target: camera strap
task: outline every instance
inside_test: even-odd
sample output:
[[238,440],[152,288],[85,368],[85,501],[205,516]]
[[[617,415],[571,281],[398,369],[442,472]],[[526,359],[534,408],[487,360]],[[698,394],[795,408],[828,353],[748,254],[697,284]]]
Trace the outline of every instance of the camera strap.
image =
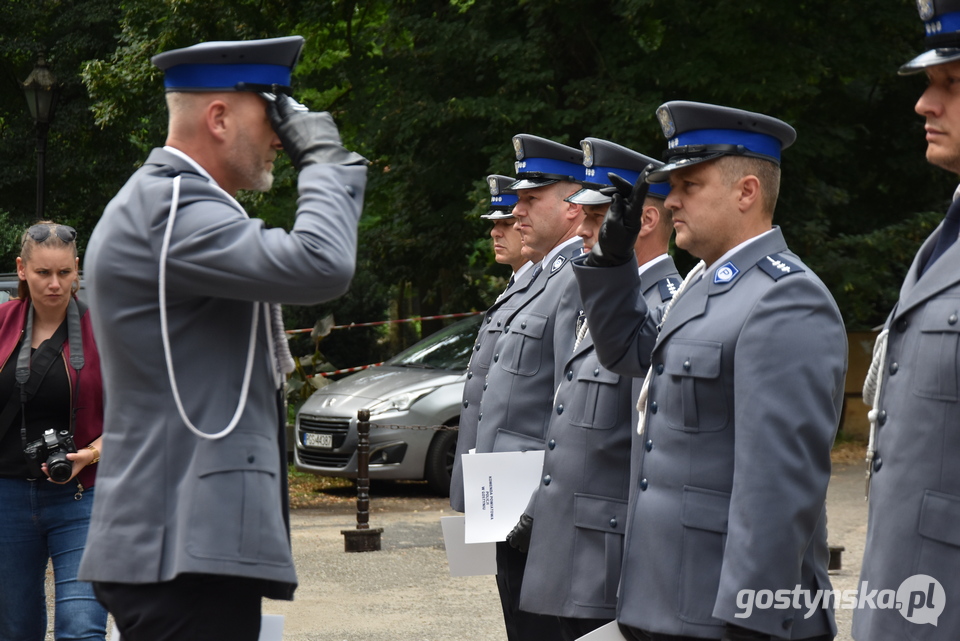
[[[71,348],[70,365],[78,372],[84,366],[84,361],[80,322],[80,305],[72,297],[67,307],[66,322],[61,324],[50,338],[43,342],[34,355],[32,352],[32,342],[34,315],[34,309],[32,303],[28,309],[22,344],[18,356],[16,372],[16,380],[20,389],[21,425],[21,439],[26,446],[26,403],[34,397],[47,373],[60,356],[63,346],[69,335]],[[74,434],[76,405],[79,397],[79,377],[75,386],[69,426],[70,436]],[[12,414],[7,420],[12,421]]]
[[[48,343],[52,342],[56,345],[54,350],[43,350],[42,358],[33,360],[37,366],[34,370],[40,375],[30,378],[29,360],[27,371],[27,385],[22,384],[17,378],[17,386],[21,389],[12,392],[4,409],[0,416],[0,438],[2,438],[11,425],[15,415],[25,402],[23,398],[26,392],[27,399],[32,398],[35,394],[43,377],[49,369],[67,336],[67,329],[61,326]],[[30,346],[31,337],[24,331],[23,344]],[[32,305],[27,317],[32,313]],[[54,352],[50,357],[48,352]]]
[[82,369],[84,361],[79,322],[79,311],[75,300],[71,300],[67,312],[66,323],[62,323],[50,338],[42,344],[32,356],[33,306],[28,309],[26,325],[23,340],[17,361],[16,380],[21,389],[21,402],[25,403],[35,395],[43,379],[60,354],[69,334],[71,347],[70,365],[77,370]]

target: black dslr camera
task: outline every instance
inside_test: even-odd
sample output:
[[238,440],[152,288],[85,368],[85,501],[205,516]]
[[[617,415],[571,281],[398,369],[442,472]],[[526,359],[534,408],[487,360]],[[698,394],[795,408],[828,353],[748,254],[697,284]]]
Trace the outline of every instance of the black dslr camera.
[[29,467],[35,478],[43,478],[42,462],[47,464],[47,473],[53,481],[62,483],[68,480],[72,473],[73,463],[66,458],[66,454],[77,452],[73,439],[68,430],[62,430],[58,432],[51,428],[43,432],[42,438],[26,445],[24,452]]

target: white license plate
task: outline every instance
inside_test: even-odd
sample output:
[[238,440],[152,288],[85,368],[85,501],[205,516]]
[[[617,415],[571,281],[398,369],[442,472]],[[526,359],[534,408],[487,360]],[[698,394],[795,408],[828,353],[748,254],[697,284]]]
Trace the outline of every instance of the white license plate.
[[329,434],[322,434],[306,432],[303,435],[304,445],[308,447],[327,448],[333,448],[333,435]]

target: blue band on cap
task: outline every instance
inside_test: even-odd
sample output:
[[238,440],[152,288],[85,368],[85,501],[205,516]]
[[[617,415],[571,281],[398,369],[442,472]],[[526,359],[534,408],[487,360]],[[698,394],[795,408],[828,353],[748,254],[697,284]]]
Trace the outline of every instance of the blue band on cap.
[[583,165],[564,161],[546,158],[534,158],[530,157],[515,162],[515,169],[519,176],[523,178],[523,174],[536,173],[548,174],[571,177],[575,180],[584,180],[585,173]]
[[777,138],[764,134],[739,130],[715,129],[703,129],[683,132],[671,139],[668,144],[668,149],[692,145],[742,145],[749,151],[771,157],[779,161],[781,157],[781,143]]
[[594,167],[585,168],[585,172],[586,180],[590,182],[608,185],[612,185],[607,173],[613,173],[628,181],[632,184],[635,184],[639,177],[640,173],[635,171],[614,167]]
[[937,16],[930,20],[924,23],[927,36],[935,35],[943,33],[950,33],[960,31],[960,12],[953,12]]
[[279,65],[257,64],[183,64],[166,69],[164,84],[165,88],[231,88],[242,82],[252,84],[290,86],[291,71],[289,67]]
[[514,195],[496,195],[491,197],[491,207],[512,207],[518,203],[518,196]]
[[648,194],[655,194],[660,196],[664,198],[664,199],[668,196],[671,189],[669,182],[665,182],[661,183],[649,183]]

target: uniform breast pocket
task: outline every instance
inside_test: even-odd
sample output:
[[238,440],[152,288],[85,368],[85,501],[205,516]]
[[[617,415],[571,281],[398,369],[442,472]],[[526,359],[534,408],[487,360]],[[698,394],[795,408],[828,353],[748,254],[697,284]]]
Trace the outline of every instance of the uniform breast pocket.
[[595,355],[591,354],[582,364],[579,370],[571,409],[574,413],[571,419],[571,424],[580,427],[596,429],[609,429],[614,427],[621,418],[621,414],[628,416],[629,408],[620,399],[620,376],[603,368]]
[[474,347],[474,353],[471,358],[471,368],[479,368],[485,370],[489,369],[494,352],[494,348],[502,333],[502,322],[485,321],[478,334]]
[[540,369],[543,356],[543,344],[549,317],[544,315],[532,313],[518,313],[504,330],[500,345],[494,351],[500,350],[495,356],[499,361],[503,369],[509,373],[521,376],[535,376]]
[[714,342],[673,339],[664,353],[664,372],[658,381],[654,401],[663,406],[655,408],[657,412],[665,412],[665,420],[672,429],[695,432],[719,431],[725,428],[728,422],[727,400],[720,374],[722,363],[722,343]]
[[936,400],[957,402],[958,398],[958,351],[960,336],[960,298],[949,298],[931,301],[924,308],[921,322],[916,361],[914,365],[916,386],[915,395]]

